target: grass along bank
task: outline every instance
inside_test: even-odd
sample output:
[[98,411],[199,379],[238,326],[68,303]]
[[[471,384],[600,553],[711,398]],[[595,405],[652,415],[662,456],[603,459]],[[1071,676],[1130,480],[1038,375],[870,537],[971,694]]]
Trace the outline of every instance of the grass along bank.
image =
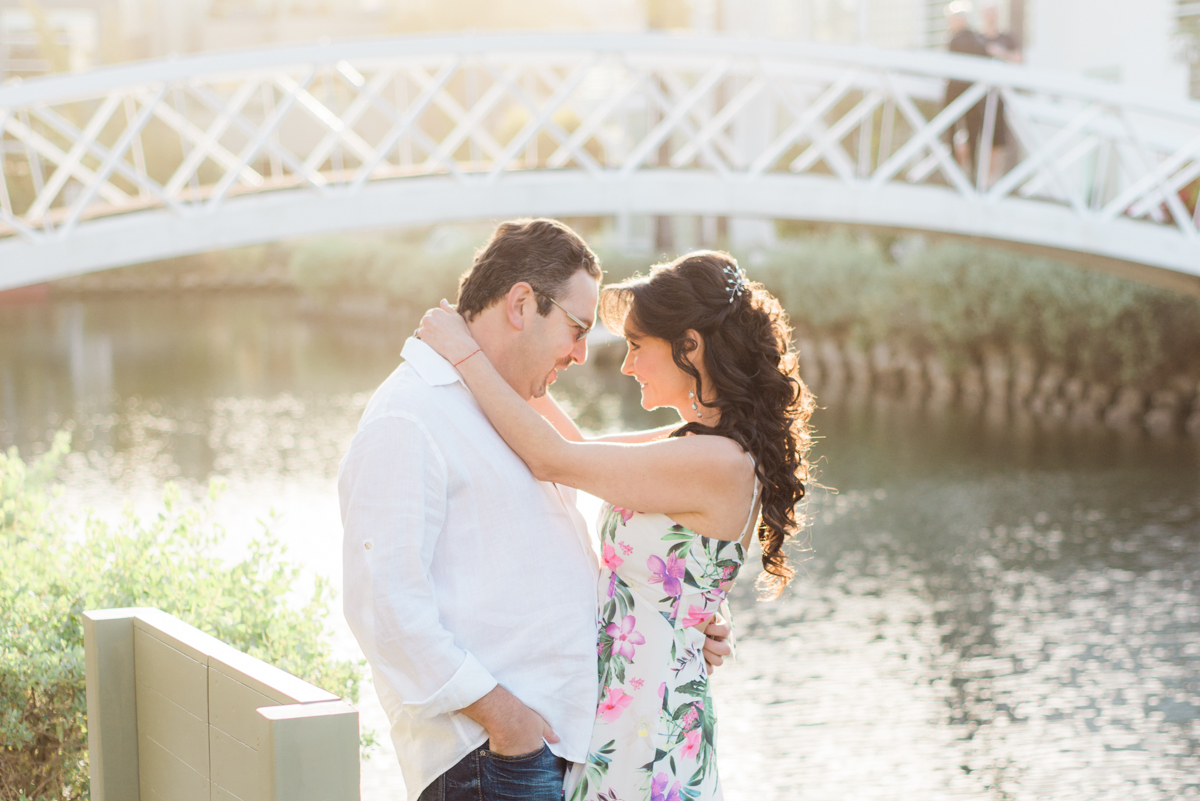
[[[815,385],[862,384],[972,403],[1012,403],[1049,416],[1166,431],[1200,427],[1196,399],[1200,375],[1200,300],[1068,264],[952,242],[912,248],[910,241],[860,237],[834,232],[781,240],[775,247],[735,254],[750,276],[775,292],[791,314],[807,378]],[[345,235],[210,254],[86,276],[55,285],[63,290],[279,287],[301,292],[309,312],[373,324],[413,316],[456,292],[458,278],[491,230],[486,224],[403,230],[389,235]],[[596,248],[610,281],[645,270],[655,258],[627,255],[601,245]],[[603,228],[590,229],[579,227],[589,241],[604,243]]]

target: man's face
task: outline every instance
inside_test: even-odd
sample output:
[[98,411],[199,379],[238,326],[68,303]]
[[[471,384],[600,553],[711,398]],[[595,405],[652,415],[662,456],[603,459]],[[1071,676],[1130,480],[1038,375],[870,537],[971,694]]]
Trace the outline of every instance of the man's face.
[[569,318],[567,311],[590,329],[595,324],[600,282],[582,269],[576,272],[554,299],[562,308],[551,303],[550,313],[545,317],[533,312],[525,329],[521,332],[519,345],[520,381],[527,397],[536,398],[544,395],[548,386],[556,380],[558,372],[574,363],[584,363],[587,355],[586,335],[579,325]]

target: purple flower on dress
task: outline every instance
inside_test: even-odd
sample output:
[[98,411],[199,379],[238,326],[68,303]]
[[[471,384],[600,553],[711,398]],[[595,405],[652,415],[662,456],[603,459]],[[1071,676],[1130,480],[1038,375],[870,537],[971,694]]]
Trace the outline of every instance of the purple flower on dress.
[[633,629],[637,621],[633,615],[627,615],[618,626],[616,622],[609,624],[604,631],[613,638],[613,654],[622,656],[628,659],[633,660],[635,653],[635,646],[646,643],[643,635]]
[[608,588],[607,592],[607,596],[610,600],[614,596],[615,590],[615,585],[617,578],[617,573],[610,573],[610,579]]
[[667,787],[669,779],[668,775],[664,773],[659,773],[653,777],[651,788],[651,801],[681,801],[679,790],[681,786],[681,782],[677,780],[668,792]]
[[670,597],[679,597],[682,592],[682,580],[685,574],[685,565],[683,560],[673,555],[668,555],[666,563],[657,555],[651,555],[646,563],[652,574],[649,583],[663,583],[664,592]]

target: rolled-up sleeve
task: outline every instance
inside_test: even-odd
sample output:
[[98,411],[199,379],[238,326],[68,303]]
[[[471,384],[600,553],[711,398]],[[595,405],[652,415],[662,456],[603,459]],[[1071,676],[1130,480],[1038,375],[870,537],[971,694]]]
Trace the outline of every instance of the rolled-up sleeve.
[[497,686],[497,681],[474,656],[457,645],[454,636],[442,624],[429,568],[446,517],[447,479],[445,460],[421,423],[404,416],[388,416],[365,425],[355,436],[338,476],[343,527],[344,614],[378,681],[383,681],[400,696],[406,713],[421,719],[467,707]]

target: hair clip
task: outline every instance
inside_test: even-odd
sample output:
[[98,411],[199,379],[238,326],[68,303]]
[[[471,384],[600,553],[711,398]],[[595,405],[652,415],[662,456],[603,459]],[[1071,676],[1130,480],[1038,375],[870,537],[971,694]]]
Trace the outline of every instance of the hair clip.
[[738,266],[737,268],[736,262],[732,265],[726,265],[723,269],[724,273],[729,276],[726,280],[727,290],[730,293],[729,302],[731,304],[746,291],[747,285],[745,274]]

